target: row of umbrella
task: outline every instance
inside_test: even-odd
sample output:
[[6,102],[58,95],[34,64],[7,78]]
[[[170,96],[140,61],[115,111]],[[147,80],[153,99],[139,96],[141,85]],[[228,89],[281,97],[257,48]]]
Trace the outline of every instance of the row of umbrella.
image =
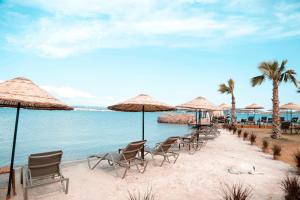
[[[10,107],[17,108],[13,141],[11,159],[9,181],[8,186],[7,197],[10,196],[12,176],[14,165],[14,160],[17,136],[19,116],[21,108],[40,110],[73,110],[73,108],[66,105],[46,92],[27,78],[19,77],[17,78],[0,83],[0,107]],[[136,112],[142,112],[142,140],[145,140],[144,129],[144,112],[170,111],[179,108],[194,110],[199,114],[199,123],[200,121],[202,111],[214,111],[230,109],[231,106],[224,104],[217,107],[213,104],[203,97],[198,97],[186,103],[174,107],[158,101],[148,95],[142,94],[122,102],[108,107],[109,109],[117,111]],[[143,151],[141,156],[144,156]],[[251,108],[256,109],[252,107]]]
[[[0,83],[0,107],[8,107],[17,108],[12,148],[9,179],[7,195],[8,199],[10,197],[11,189],[12,174],[14,166],[14,161],[18,128],[19,117],[21,108],[27,109],[42,110],[73,110],[73,108],[66,105],[57,99],[52,96],[31,81],[31,80],[21,77],[19,77]],[[175,110],[176,108],[160,102],[145,94],[142,94],[128,100],[112,106],[107,107],[110,109],[115,111],[138,112],[142,112],[142,140],[145,140],[144,133],[144,113],[147,112],[168,111]],[[199,97],[184,104],[179,105],[180,108],[193,109],[197,111],[210,110],[217,110],[218,108],[208,101],[203,97]]]

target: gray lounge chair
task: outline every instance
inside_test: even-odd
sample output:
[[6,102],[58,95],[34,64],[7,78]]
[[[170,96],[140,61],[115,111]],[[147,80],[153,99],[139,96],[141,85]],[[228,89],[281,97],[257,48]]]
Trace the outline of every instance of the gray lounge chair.
[[163,160],[160,165],[161,167],[165,161],[169,162],[170,163],[169,157],[174,157],[174,164],[175,164],[179,156],[179,153],[176,152],[172,149],[176,143],[178,141],[179,137],[168,137],[164,142],[156,144],[157,145],[153,148],[151,148],[147,146],[145,148],[146,155],[149,154],[151,154],[153,160],[154,160],[154,156],[160,155],[158,156],[163,156]]
[[194,153],[198,150],[199,150],[206,144],[206,140],[200,139],[199,137],[199,133],[200,132],[196,131],[191,134],[186,135],[182,137],[180,137],[179,149],[181,149],[181,146],[186,147],[188,147],[189,153],[193,154]]
[[[146,169],[147,165],[147,161],[143,160],[140,156],[139,154],[142,148],[143,148],[146,141],[135,141],[137,142],[132,142],[127,145],[124,149],[119,149],[119,152],[113,152],[96,155],[89,156],[88,159],[88,164],[90,169],[93,170],[100,162],[104,160],[108,161],[108,162],[110,166],[114,166],[117,176],[118,176],[117,169],[118,165],[120,167],[126,168],[121,178],[125,178],[127,172],[130,168],[132,166],[136,166],[137,170],[141,173],[144,173]],[[91,165],[92,160],[96,158],[97,159],[99,160],[92,166]],[[139,165],[141,165],[143,169],[139,169]]]
[[51,151],[53,152],[48,152],[35,154],[31,154],[28,158],[28,166],[22,167],[21,174],[21,184],[23,184],[24,194],[24,200],[28,200],[28,189],[50,184],[55,183],[61,182],[63,191],[67,194],[68,192],[69,179],[63,176],[61,170],[61,160],[63,153],[62,151]]

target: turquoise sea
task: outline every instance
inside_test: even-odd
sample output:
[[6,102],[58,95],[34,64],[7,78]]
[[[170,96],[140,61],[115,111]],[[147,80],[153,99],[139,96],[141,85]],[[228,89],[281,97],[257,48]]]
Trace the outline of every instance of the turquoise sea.
[[[142,113],[115,112],[109,111],[95,112],[97,111],[42,111],[21,109],[20,114],[18,134],[15,159],[17,166],[25,163],[29,154],[34,153],[62,149],[64,153],[63,160],[70,160],[83,159],[92,154],[103,152],[116,150],[135,140],[140,140],[142,136],[142,126],[141,122],[142,118]],[[180,135],[184,135],[190,131],[187,126],[181,125],[174,125],[157,123],[157,117],[163,113],[145,113],[145,136],[148,145],[153,145],[169,136]],[[9,164],[10,160],[16,110],[8,108],[0,108],[0,166]]]
[[[29,154],[60,149],[64,151],[64,160],[70,160],[83,159],[92,154],[115,150],[124,146],[132,141],[141,139],[141,130],[142,126],[141,121],[142,113],[115,112],[109,111],[45,111],[29,110],[21,109],[20,116],[15,160],[17,165],[25,164]],[[169,136],[183,135],[192,131],[185,125],[181,125],[163,124],[157,123],[157,117],[163,113],[145,113],[145,136],[148,145],[153,145],[158,142],[163,140]],[[10,160],[16,109],[6,108],[0,108],[0,166],[9,164]],[[237,119],[246,118],[249,114],[239,114]],[[262,115],[256,114],[257,119]]]

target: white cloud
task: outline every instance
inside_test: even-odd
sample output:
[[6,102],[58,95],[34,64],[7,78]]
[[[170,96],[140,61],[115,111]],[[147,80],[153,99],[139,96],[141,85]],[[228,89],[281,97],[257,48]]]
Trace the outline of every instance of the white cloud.
[[98,106],[105,106],[112,105],[116,100],[113,96],[108,96],[98,97],[89,93],[85,91],[80,90],[67,86],[55,86],[45,85],[41,87],[51,94],[57,98],[70,105],[77,105]]
[[[290,5],[282,4],[274,8],[265,7],[265,1],[251,0],[244,1],[238,0],[229,0],[224,2],[216,0],[176,0],[172,1],[164,0],[116,0],[112,1],[100,0],[55,0],[51,1],[35,0],[28,1],[14,0],[13,3],[37,8],[45,11],[48,15],[35,19],[16,35],[8,34],[6,38],[8,44],[24,51],[29,51],[46,57],[63,58],[68,56],[101,48],[122,48],[140,46],[196,47],[203,47],[208,48],[225,44],[240,38],[253,37],[265,39],[278,36],[287,37],[298,35],[300,29],[299,23],[295,23],[299,18],[300,13],[294,10],[287,15],[292,9]],[[264,15],[266,9],[273,10],[278,19],[269,20]],[[217,10],[212,11],[203,7],[211,4],[216,5]],[[277,32],[271,31],[278,27],[286,27],[290,29],[279,28]],[[276,10],[279,6],[283,8],[280,13]],[[201,5],[196,8],[191,5],[195,3]],[[254,11],[256,15],[251,15]]]
[[47,86],[42,86],[43,90],[44,89],[53,95],[58,97],[61,98],[82,98],[86,99],[95,98],[95,97],[87,92],[72,88],[73,87],[66,86],[62,86],[56,87],[58,86],[53,86],[45,85]]

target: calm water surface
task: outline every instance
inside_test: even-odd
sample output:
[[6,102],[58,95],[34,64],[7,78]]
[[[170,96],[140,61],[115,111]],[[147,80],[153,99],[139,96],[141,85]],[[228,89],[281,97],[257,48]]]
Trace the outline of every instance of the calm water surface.
[[[82,159],[92,154],[115,150],[124,146],[132,141],[141,139],[141,131],[142,127],[141,120],[141,113],[112,112],[108,111],[104,112],[86,111],[41,111],[21,109],[20,116],[15,160],[17,165],[24,164],[29,154],[60,149],[64,150],[64,160]],[[145,113],[145,136],[150,146],[170,136],[179,135],[184,135],[190,131],[187,126],[179,125],[161,124],[157,123],[157,117],[163,113]],[[16,109],[4,108],[0,108],[0,166],[8,164],[10,160],[11,150],[13,135]]]
[[[132,141],[141,139],[141,113],[112,112],[110,111],[97,112],[93,111],[41,111],[21,109],[20,115],[15,162],[18,166],[25,163],[29,154],[60,149],[64,150],[64,160],[70,160],[83,159],[92,154],[115,150],[124,146]],[[187,126],[181,125],[161,124],[157,123],[157,117],[164,113],[145,113],[145,136],[148,145],[153,145],[158,142],[163,140],[169,136],[183,135],[191,131]],[[10,160],[16,109],[9,108],[0,108],[0,166],[8,164]],[[238,114],[238,121],[242,118],[247,118],[248,114]],[[257,113],[256,120],[262,116]],[[285,119],[290,119],[288,114]]]

